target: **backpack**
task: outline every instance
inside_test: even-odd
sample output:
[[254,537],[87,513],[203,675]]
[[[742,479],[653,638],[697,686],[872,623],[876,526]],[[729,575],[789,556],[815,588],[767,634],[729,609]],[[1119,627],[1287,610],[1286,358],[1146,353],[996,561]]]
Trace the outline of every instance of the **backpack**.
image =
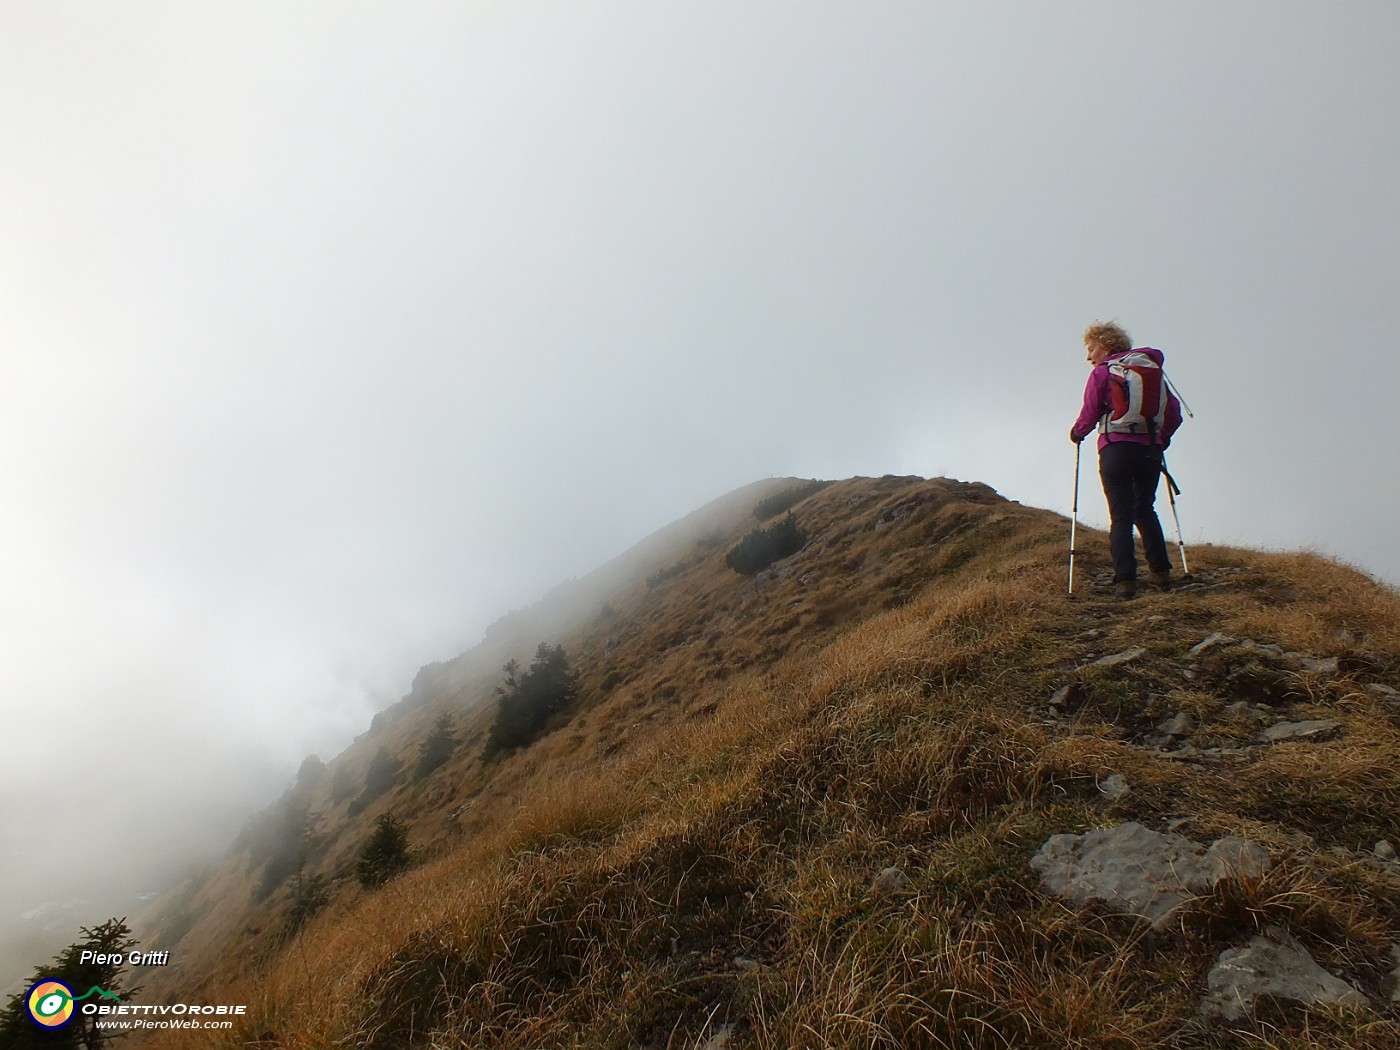
[[1155,360],[1146,354],[1134,351],[1106,363],[1109,373],[1109,407],[1100,422],[1100,434],[1156,434],[1162,427],[1168,403],[1162,370]]

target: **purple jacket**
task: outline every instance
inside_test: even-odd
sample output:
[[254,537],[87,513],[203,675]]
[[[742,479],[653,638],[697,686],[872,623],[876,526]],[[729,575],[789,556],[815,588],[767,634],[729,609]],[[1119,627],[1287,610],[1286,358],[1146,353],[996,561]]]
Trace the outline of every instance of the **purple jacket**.
[[[1106,362],[1093,368],[1086,384],[1082,410],[1070,432],[1076,438],[1083,438],[1098,427],[1100,421],[1109,409],[1109,369]],[[1106,444],[1126,441],[1142,444],[1158,444],[1165,449],[1182,421],[1181,405],[1176,396],[1167,390],[1167,405],[1162,427],[1158,434],[1099,434],[1098,449],[1102,450]],[[1161,368],[1164,360],[1163,352],[1154,348],[1142,347],[1129,352],[1148,354]],[[1106,360],[1111,361],[1126,355],[1122,353],[1112,355]]]

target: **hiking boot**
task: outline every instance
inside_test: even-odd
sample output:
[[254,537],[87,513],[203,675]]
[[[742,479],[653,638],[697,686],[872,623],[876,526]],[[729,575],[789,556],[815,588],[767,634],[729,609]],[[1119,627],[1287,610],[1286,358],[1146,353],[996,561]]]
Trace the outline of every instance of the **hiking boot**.
[[1162,592],[1170,591],[1172,586],[1172,579],[1170,570],[1160,572],[1150,572],[1149,577],[1150,581]]
[[1124,580],[1114,582],[1115,597],[1121,601],[1131,600],[1136,596],[1136,584],[1134,580]]

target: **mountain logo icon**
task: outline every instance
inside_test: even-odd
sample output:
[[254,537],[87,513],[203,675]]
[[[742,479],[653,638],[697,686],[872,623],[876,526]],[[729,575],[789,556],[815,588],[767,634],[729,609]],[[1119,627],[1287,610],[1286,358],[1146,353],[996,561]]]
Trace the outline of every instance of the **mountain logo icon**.
[[61,1028],[71,1021],[74,1010],[74,998],[71,989],[61,982],[53,980],[46,980],[35,984],[31,989],[26,1001],[30,1016],[39,1025],[48,1028]]

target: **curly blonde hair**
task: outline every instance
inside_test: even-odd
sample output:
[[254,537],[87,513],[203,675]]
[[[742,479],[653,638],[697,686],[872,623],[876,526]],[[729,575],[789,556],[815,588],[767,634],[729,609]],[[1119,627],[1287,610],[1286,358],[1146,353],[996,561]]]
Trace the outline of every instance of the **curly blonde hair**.
[[1110,355],[1130,351],[1133,346],[1130,336],[1121,326],[1114,322],[1096,322],[1085,329],[1083,338],[1086,347],[1096,345],[1105,348]]

